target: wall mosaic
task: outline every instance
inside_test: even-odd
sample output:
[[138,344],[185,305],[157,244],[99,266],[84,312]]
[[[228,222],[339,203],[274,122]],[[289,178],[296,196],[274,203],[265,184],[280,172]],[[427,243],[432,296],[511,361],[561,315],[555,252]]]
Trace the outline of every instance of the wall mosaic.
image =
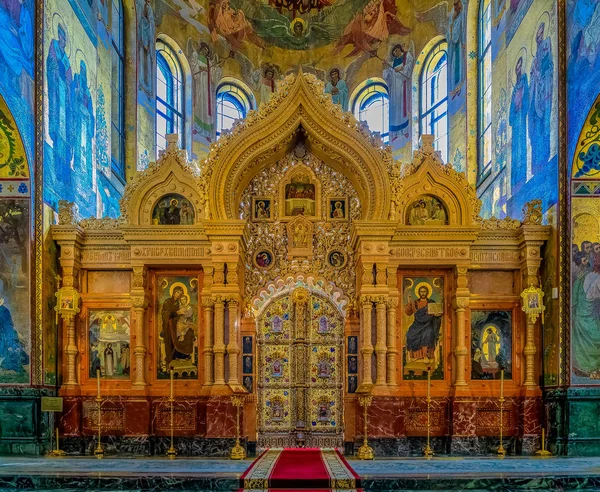
[[0,96],[0,384],[13,383],[28,383],[30,379],[31,326],[30,319],[30,249],[31,233],[29,168],[25,147],[15,120],[10,112],[5,100]]

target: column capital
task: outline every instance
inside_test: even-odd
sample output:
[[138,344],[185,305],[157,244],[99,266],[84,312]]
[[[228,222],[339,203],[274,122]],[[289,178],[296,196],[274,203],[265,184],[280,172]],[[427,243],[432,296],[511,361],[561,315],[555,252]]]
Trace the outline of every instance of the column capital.
[[209,297],[202,297],[202,305],[204,309],[213,309],[215,302],[215,301],[213,298]]
[[386,302],[388,309],[397,309],[399,298],[395,296],[388,296],[386,300]]
[[460,310],[464,310],[469,307],[470,301],[470,297],[455,297],[453,300],[453,306],[456,311]]
[[135,309],[140,309],[144,310],[148,307],[149,303],[149,298],[145,295],[131,295],[131,299],[132,305]]

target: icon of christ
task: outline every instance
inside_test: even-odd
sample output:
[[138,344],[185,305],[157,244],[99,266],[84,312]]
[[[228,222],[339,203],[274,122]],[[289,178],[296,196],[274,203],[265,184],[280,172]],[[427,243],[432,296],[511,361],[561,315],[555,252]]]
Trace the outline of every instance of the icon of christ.
[[431,288],[425,284],[421,284],[418,288],[418,299],[412,300],[410,293],[408,296],[408,301],[405,307],[405,314],[408,316],[414,315],[414,319],[406,334],[406,347],[409,360],[417,360],[426,359],[433,360],[436,346],[440,337],[441,319],[441,313],[436,312],[430,308],[430,304],[436,304],[431,295]]

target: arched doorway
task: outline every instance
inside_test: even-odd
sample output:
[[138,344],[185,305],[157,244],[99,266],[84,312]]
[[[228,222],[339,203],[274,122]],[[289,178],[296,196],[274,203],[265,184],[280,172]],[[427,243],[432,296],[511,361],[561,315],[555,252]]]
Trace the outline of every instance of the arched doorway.
[[343,443],[343,351],[344,317],[335,305],[326,297],[299,286],[294,290],[275,297],[264,307],[257,319],[258,363],[258,448],[277,447],[341,447]]

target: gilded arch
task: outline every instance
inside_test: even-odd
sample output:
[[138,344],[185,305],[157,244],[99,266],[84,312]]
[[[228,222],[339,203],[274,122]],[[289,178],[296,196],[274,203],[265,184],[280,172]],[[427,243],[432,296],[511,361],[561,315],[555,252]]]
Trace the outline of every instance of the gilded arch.
[[167,148],[156,162],[151,164],[145,171],[138,173],[132,181],[127,184],[124,195],[121,201],[121,216],[120,220],[130,225],[143,225],[147,226],[152,224],[152,214],[155,206],[162,197],[172,194],[177,194],[187,199],[194,209],[195,224],[199,224],[204,215],[203,198],[198,192],[198,185],[199,171],[189,164],[186,158],[186,152],[177,148],[177,135],[167,135]]
[[476,196],[475,188],[468,184],[465,175],[454,170],[451,164],[444,164],[439,155],[433,148],[433,136],[423,135],[423,147],[415,152],[413,162],[409,165],[400,181],[399,187],[402,191],[396,199],[399,225],[408,225],[409,208],[422,196],[431,196],[436,198],[445,206],[447,213],[447,222],[449,226],[475,226],[481,221],[479,214],[481,202]]
[[390,197],[390,188],[388,174],[393,165],[391,149],[383,145],[380,138],[374,136],[349,113],[343,113],[323,92],[323,85],[314,76],[301,73],[296,76],[288,76],[270,102],[263,105],[258,112],[251,112],[243,122],[237,124],[230,134],[225,135],[213,146],[202,170],[202,186],[210,204],[210,219],[235,219],[244,189],[253,176],[269,164],[282,157],[301,139],[309,151],[349,179],[359,193],[364,219],[377,220],[388,216]]

